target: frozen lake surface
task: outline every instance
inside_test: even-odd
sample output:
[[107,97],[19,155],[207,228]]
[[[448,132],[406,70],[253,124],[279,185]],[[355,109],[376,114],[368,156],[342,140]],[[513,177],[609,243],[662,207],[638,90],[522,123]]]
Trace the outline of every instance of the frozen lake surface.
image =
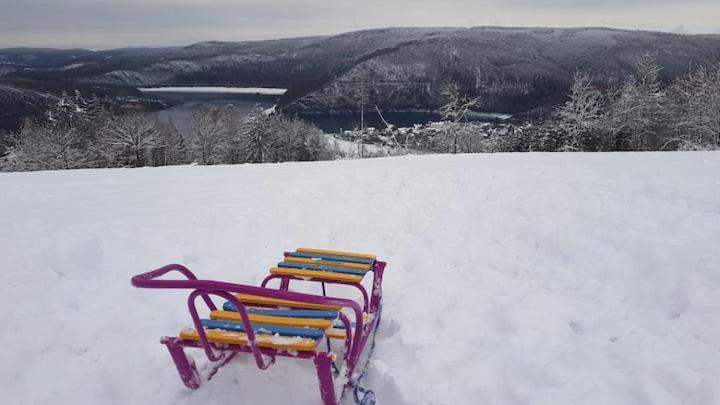
[[282,96],[288,89],[276,88],[250,87],[156,87],[154,88],[139,88],[137,89],[144,93],[199,93],[232,94],[246,94],[271,95]]

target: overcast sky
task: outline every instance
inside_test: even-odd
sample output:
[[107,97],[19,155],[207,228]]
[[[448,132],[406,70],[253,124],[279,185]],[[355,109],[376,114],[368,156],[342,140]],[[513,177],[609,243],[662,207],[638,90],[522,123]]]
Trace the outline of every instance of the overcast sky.
[[519,26],[603,26],[691,33],[720,33],[720,0],[406,0],[97,0],[0,0],[0,47],[35,46],[107,48],[125,46],[181,45],[206,40],[235,41],[337,33],[360,29],[393,26],[467,26],[490,25]]

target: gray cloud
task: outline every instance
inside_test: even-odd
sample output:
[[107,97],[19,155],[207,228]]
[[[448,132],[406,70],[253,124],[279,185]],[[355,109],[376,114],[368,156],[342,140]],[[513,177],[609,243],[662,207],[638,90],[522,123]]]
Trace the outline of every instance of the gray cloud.
[[458,26],[481,25],[548,26],[603,26],[671,31],[679,28],[688,33],[720,33],[720,0],[689,0],[681,4],[676,0],[498,0],[360,0],[164,0],[0,0],[0,46],[110,47],[148,45],[174,45],[206,40],[242,40],[336,33],[351,30],[389,26]]

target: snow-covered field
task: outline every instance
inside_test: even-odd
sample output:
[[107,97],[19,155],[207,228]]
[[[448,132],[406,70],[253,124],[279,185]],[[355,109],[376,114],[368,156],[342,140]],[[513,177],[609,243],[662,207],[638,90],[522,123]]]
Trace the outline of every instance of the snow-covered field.
[[184,389],[159,338],[188,324],[184,293],[133,289],[130,276],[170,262],[183,262],[203,277],[257,284],[282,251],[302,245],[371,252],[390,262],[385,281],[385,308],[369,379],[382,404],[703,405],[720,404],[720,153],[648,153],[640,154],[516,154],[404,157],[356,161],[234,166],[155,168],[0,174],[0,325],[0,396],[3,404],[320,404],[313,370],[301,362],[285,361],[262,373],[245,359],[234,362],[196,392]]

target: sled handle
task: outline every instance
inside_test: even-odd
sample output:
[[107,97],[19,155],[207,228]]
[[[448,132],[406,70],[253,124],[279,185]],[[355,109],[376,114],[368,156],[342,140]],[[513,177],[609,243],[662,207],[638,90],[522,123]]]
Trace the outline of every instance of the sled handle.
[[[193,282],[200,282],[194,273],[182,264],[173,264],[169,264],[154,270],[134,276],[131,280],[131,284],[138,288],[196,288]],[[181,273],[188,280],[158,280],[158,278],[173,271]],[[217,310],[216,306],[207,294],[202,294],[203,299],[208,307],[212,311]]]
[[[305,303],[346,307],[362,314],[362,308],[353,300],[320,296],[314,295],[273,289],[205,279],[199,279],[185,266],[178,264],[169,264],[157,269],[134,276],[131,280],[132,285],[139,288],[166,289],[198,289],[208,291],[222,291],[233,293],[261,296],[271,298]],[[172,271],[177,271],[185,276],[186,280],[176,280],[157,279]]]

